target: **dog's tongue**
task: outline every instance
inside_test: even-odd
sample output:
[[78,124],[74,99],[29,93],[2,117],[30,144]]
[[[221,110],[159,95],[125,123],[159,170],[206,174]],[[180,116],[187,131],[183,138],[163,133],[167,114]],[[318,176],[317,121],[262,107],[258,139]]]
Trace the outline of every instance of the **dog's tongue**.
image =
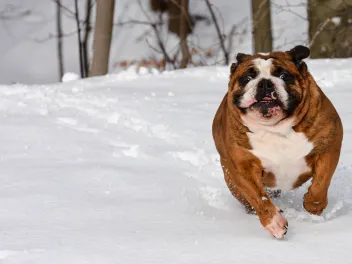
[[271,101],[274,100],[270,97],[265,97],[261,100],[264,101]]

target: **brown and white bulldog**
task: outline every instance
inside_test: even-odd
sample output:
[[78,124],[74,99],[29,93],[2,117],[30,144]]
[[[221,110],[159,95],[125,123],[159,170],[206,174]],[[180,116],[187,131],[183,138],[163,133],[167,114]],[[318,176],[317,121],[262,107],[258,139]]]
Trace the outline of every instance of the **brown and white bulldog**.
[[320,215],[327,205],[328,201],[328,189],[339,159],[343,135],[343,127],[338,114],[330,101],[316,83],[303,60],[309,56],[310,50],[303,46],[297,46],[291,50],[284,52],[273,52],[266,55],[261,54],[249,55],[240,53],[236,55],[237,62],[231,65],[228,91],[222,101],[213,121],[213,135],[216,147],[219,153],[226,183],[231,192],[249,211],[254,209],[266,231],[278,239],[283,238],[288,228],[288,221],[281,215],[282,211],[274,205],[266,189],[279,190],[289,190],[297,188],[307,181],[312,178],[312,182],[307,192],[304,196],[303,206],[311,214]]

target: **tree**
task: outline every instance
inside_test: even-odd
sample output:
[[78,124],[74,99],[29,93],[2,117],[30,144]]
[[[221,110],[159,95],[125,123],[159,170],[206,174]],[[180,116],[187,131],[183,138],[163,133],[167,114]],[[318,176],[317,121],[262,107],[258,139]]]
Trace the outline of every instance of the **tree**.
[[253,46],[255,52],[272,52],[272,34],[271,17],[270,0],[251,0],[252,14],[252,26]]
[[[62,0],[51,0],[56,4],[57,10],[57,35],[55,36],[57,39],[58,58],[60,71],[60,76],[62,77],[63,67],[64,61],[62,49],[63,42],[63,38],[69,36],[73,34],[77,35],[77,42],[79,61],[81,78],[88,77],[89,69],[89,59],[88,44],[91,31],[91,11],[96,1],[90,0],[85,0],[86,6],[86,11],[84,20],[81,19],[80,15],[80,11],[78,3],[78,0],[74,0],[74,12],[68,7],[62,4]],[[76,31],[69,33],[64,34],[62,27],[61,19],[64,12],[65,12],[66,16],[70,18],[75,20],[76,26]],[[48,40],[49,39],[54,36],[49,36]]]
[[97,0],[96,19],[94,33],[93,53],[93,57],[91,69],[89,75],[92,76],[105,75],[108,71],[110,48],[112,36],[113,23],[115,2],[114,0]]
[[333,58],[331,57],[339,58],[352,57],[352,22],[352,0],[308,0],[309,35],[311,54],[311,58]]
[[84,78],[85,77],[84,68],[85,68],[84,63],[82,45],[83,47],[82,42],[81,30],[80,19],[78,3],[78,0],[75,0],[75,18],[77,30],[77,36],[78,44],[79,54],[80,70],[81,78]]
[[59,76],[59,80],[61,80],[61,79],[64,74],[64,70],[63,53],[63,36],[62,25],[61,18],[62,20],[61,4],[61,0],[58,0],[56,3],[56,16],[57,22],[56,20],[57,26],[57,44],[58,60]]
[[182,59],[181,61],[180,68],[186,68],[191,59],[191,55],[189,49],[187,41],[187,37],[192,31],[192,26],[189,11],[189,0],[170,0],[168,4],[168,28],[170,32],[175,33],[179,37],[180,41],[180,47],[182,55]]
[[189,63],[191,60],[191,56],[188,45],[187,41],[187,37],[189,33],[190,29],[190,23],[188,10],[189,2],[188,0],[181,0],[180,7],[181,11],[180,18],[180,31],[179,35],[180,39],[180,44],[182,56],[181,65],[180,63],[180,68],[186,68]]
[[89,60],[88,43],[91,31],[91,11],[94,4],[92,1],[93,0],[86,0],[86,8],[85,25],[84,36],[81,44],[82,48],[81,49],[82,53],[82,57],[84,70],[84,77],[88,77],[89,73]]
[[162,12],[160,13],[167,11],[168,5],[168,1],[166,0],[150,0],[150,6],[152,10],[152,11],[157,12]]
[[[225,47],[223,34],[221,34],[221,33],[218,21],[212,8],[212,5],[209,0],[205,0],[205,2],[211,15],[213,23],[214,23],[218,37],[218,38],[220,41],[220,45],[222,50],[224,54],[225,65],[228,65],[229,61],[229,49],[226,49]],[[232,38],[232,34],[230,32],[229,36],[230,40]],[[231,45],[229,45],[229,48],[231,48]],[[231,44],[231,40],[229,43]],[[234,26],[233,29],[235,29]]]

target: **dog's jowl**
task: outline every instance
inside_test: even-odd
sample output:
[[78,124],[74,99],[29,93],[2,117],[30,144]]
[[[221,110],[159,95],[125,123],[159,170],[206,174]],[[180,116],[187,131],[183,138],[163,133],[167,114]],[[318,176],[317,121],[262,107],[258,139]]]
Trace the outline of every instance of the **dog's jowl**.
[[316,83],[303,60],[309,56],[310,52],[308,48],[303,46],[297,46],[291,50],[284,52],[275,52],[265,55],[260,54],[250,55],[239,53],[236,58],[238,62],[231,64],[228,91],[224,97],[216,113],[213,123],[213,135],[216,147],[219,153],[225,180],[231,192],[246,208],[250,212],[255,212],[258,216],[263,227],[272,235],[277,238],[283,238],[288,228],[287,220],[283,217],[282,212],[271,200],[270,191],[295,189],[312,178],[307,194],[303,198],[303,206],[309,213],[317,215],[321,214],[328,204],[328,189],[339,159],[343,132],[342,124],[337,112],[331,102]]

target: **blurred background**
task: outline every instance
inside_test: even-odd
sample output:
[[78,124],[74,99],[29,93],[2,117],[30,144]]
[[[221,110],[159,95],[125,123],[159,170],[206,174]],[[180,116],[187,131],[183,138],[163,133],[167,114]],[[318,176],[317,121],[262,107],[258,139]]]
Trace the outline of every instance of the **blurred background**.
[[140,74],[153,73],[189,67],[196,67],[216,65],[227,65],[233,62],[237,53],[269,52],[273,50],[287,50],[299,44],[311,47],[311,59],[324,58],[343,58],[352,57],[352,0],[118,0],[1,0],[0,5],[0,83],[5,84],[17,83],[34,84],[42,84],[100,75],[124,71],[134,71]]

